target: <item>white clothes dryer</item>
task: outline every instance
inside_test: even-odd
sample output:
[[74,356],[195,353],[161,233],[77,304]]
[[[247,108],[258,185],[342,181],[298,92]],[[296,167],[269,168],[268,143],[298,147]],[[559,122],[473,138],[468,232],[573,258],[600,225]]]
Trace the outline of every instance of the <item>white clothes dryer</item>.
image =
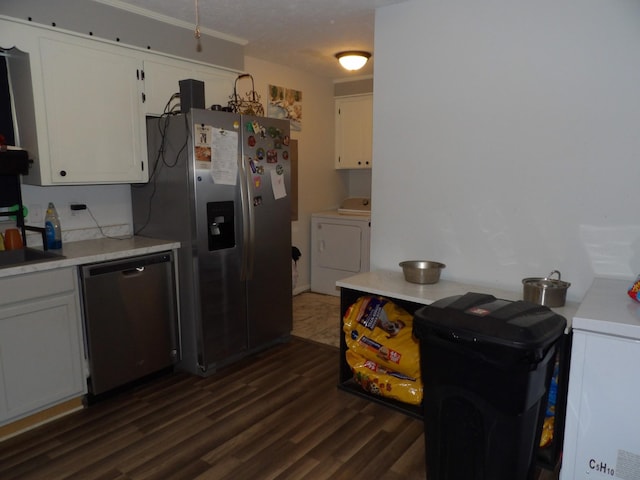
[[359,273],[369,271],[370,265],[370,213],[346,214],[339,211],[328,211],[312,214],[311,229],[311,290],[314,292],[338,296],[340,291],[336,286],[337,281]]

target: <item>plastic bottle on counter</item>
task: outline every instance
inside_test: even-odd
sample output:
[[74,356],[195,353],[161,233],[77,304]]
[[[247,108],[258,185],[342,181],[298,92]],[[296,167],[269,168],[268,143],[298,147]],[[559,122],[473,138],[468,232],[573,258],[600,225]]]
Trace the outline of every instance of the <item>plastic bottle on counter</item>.
[[45,217],[45,224],[47,243],[48,249],[62,249],[61,228],[59,218],[54,203],[49,202]]

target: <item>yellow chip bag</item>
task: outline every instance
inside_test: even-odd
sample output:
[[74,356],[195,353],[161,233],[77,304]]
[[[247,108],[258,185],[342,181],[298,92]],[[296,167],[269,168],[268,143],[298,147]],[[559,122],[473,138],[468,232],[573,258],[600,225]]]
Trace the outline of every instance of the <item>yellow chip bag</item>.
[[419,405],[422,401],[423,391],[422,381],[418,378],[413,378],[387,369],[375,362],[367,359],[349,350],[345,352],[347,362],[351,368],[354,375],[354,380],[366,391],[375,395],[386,397],[406,403],[415,405]]
[[543,448],[549,445],[553,439],[554,431],[554,423],[555,417],[546,417],[544,421],[539,447]]
[[382,297],[363,296],[348,308],[343,319],[343,329],[347,346],[350,350],[391,370],[408,376],[412,378],[420,378],[420,366],[419,343],[412,334],[412,327],[413,317],[401,307]]

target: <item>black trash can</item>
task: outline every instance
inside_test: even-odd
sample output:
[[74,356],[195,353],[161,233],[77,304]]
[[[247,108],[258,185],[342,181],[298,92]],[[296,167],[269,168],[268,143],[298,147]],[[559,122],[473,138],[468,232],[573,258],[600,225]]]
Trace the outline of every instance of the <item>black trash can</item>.
[[512,302],[481,293],[468,294],[441,299],[415,312],[413,331],[420,342],[421,370],[424,386],[424,416],[427,474],[428,480],[524,480],[532,476],[543,422],[548,389],[554,368],[556,351],[567,321],[546,307],[523,301]]

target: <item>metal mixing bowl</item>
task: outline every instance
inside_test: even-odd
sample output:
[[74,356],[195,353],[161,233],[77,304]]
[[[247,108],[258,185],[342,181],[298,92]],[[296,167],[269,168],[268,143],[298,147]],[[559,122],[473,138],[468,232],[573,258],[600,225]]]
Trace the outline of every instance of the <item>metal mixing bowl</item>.
[[433,284],[439,281],[441,270],[447,266],[442,263],[431,261],[421,260],[401,261],[399,265],[402,269],[404,274],[405,280],[412,283],[423,284]]

